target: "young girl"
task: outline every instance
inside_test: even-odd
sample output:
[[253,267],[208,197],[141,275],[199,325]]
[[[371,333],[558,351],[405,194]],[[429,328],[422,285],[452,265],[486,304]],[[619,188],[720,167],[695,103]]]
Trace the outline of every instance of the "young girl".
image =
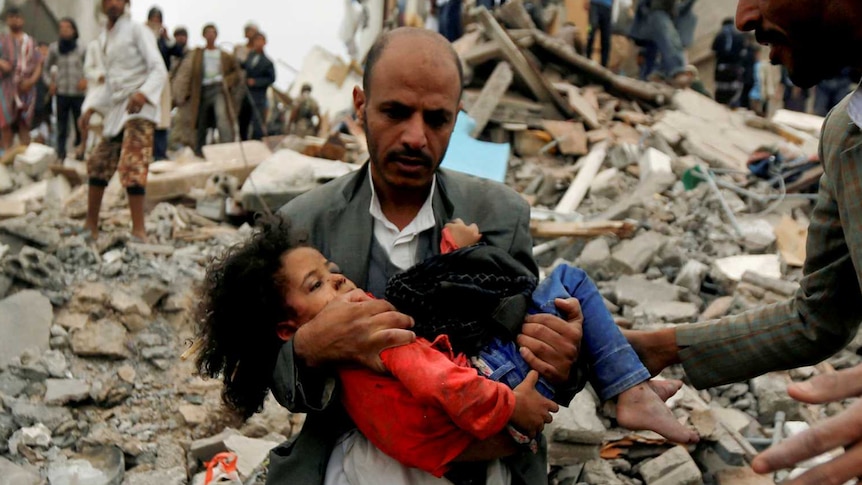
[[[383,375],[364,368],[345,366],[339,369],[343,405],[359,430],[373,445],[402,464],[442,477],[453,460],[475,443],[507,429],[522,442],[539,434],[558,406],[548,399],[554,391],[547,383],[540,384],[536,371],[529,371],[511,338],[519,330],[504,322],[522,321],[528,297],[532,297],[531,307],[542,312],[566,291],[580,300],[585,318],[584,340],[602,399],[618,397],[618,419],[622,425],[639,429],[652,429],[680,443],[697,441],[696,434],[678,424],[659,396],[645,382],[649,376],[641,366],[633,371],[623,361],[619,339],[600,336],[596,345],[591,345],[587,336],[602,334],[590,321],[607,328],[608,322],[623,340],[594,285],[576,268],[560,267],[534,291],[536,279],[505,252],[489,246],[472,245],[481,238],[477,228],[456,221],[445,228],[441,254],[391,279],[385,296],[399,309],[415,317],[416,342],[382,351],[381,358],[390,374]],[[201,307],[203,347],[196,362],[202,374],[224,376],[224,402],[247,417],[259,410],[266,395],[279,347],[332,301],[356,289],[355,284],[342,275],[336,266],[291,230],[285,221],[269,221],[247,242],[233,248],[208,271]],[[481,314],[512,313],[482,319]],[[520,297],[525,297],[520,314],[516,311]],[[660,390],[671,395],[679,385]],[[473,355],[471,367],[464,350]]]

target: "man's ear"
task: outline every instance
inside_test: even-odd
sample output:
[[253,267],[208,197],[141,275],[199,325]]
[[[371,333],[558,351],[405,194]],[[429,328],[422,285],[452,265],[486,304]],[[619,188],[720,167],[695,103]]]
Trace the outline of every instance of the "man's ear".
[[286,342],[292,339],[299,327],[294,320],[291,319],[286,321],[281,322],[276,325],[276,333],[278,337],[282,340]]
[[367,101],[366,96],[364,92],[359,86],[355,86],[353,90],[353,102],[355,111],[357,115],[357,119],[360,124],[364,123],[365,111],[365,106]]

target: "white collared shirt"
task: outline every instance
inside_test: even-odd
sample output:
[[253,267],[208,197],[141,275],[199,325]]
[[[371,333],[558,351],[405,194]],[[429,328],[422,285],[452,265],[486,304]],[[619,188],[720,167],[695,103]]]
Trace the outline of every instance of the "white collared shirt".
[[[159,121],[161,115],[160,108],[162,91],[168,78],[164,62],[158,50],[155,37],[145,25],[130,21],[129,16],[125,15],[118,19],[112,29],[102,31],[98,39],[98,45],[101,52],[105,78],[104,89],[89,92],[84,102],[84,110],[92,108],[104,116],[103,133],[106,137],[112,137],[120,133],[129,119],[144,119],[155,122]],[[139,91],[147,98],[147,102],[137,114],[128,114],[126,109],[130,96]]]
[[853,122],[862,130],[862,84],[860,84],[851,96],[851,98],[848,107],[848,113]]
[[382,210],[372,179],[371,167],[369,163],[369,183],[371,187],[372,195],[369,212],[373,219],[373,233],[376,240],[389,257],[392,263],[403,270],[415,265],[420,233],[436,226],[433,208],[433,197],[436,187],[436,174],[434,175],[430,192],[426,200],[415,217],[403,230],[399,230],[397,226],[387,219]]

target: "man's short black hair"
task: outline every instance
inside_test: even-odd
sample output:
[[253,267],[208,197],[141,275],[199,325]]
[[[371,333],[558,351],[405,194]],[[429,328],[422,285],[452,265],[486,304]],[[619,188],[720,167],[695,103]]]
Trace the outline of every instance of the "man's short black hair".
[[[390,41],[391,33],[379,36],[370,49],[366,57],[366,61],[363,76],[363,87],[366,97],[370,97],[370,88],[372,75],[374,67],[386,48]],[[459,80],[459,85],[462,92],[464,84],[464,76],[462,63],[456,51],[450,45],[449,50],[457,67]],[[425,32],[424,29],[416,29]],[[428,35],[434,35],[429,33]]]
[[216,35],[218,34],[218,30],[215,24],[211,23],[206,23],[208,24],[205,24],[202,30],[202,36],[208,29],[212,29],[215,31]]
[[18,7],[13,6],[9,6],[5,11],[3,15],[4,20],[5,19],[11,16],[23,17],[22,16],[21,9]]
[[173,36],[174,34],[174,37],[180,36],[184,36],[188,37],[188,32],[186,28],[182,27],[179,27],[174,30]]
[[252,37],[251,40],[253,41],[259,38],[262,38],[265,42],[267,39],[266,35],[262,32],[261,31],[257,31]]
[[158,16],[161,21],[163,21],[164,20],[163,13],[160,8],[153,6],[148,12],[147,19],[150,20],[155,16]]

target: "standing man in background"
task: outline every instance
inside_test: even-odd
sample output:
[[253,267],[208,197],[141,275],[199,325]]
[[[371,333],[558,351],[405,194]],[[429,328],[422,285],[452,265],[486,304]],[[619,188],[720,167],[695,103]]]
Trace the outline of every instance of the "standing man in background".
[[121,184],[126,189],[131,214],[133,239],[142,242],[146,241],[146,231],[144,223],[144,199],[149,164],[152,160],[155,125],[160,117],[160,97],[167,80],[167,72],[151,31],[142,24],[133,22],[125,12],[131,0],[102,0],[102,8],[109,21],[98,40],[105,68],[105,89],[91,92],[84,102],[85,113],[81,119],[82,126],[89,125],[90,117],[98,111],[104,118],[103,138],[90,156],[87,163],[89,188],[87,218],[84,228],[95,241],[99,232],[99,213],[105,189],[115,172],[119,171]]
[[237,112],[233,109],[233,94],[241,80],[242,72],[234,56],[222,50],[215,45],[218,34],[217,28],[212,24],[206,24],[202,33],[207,43],[205,47],[195,49],[181,65],[172,83],[176,105],[183,109],[187,109],[194,128],[195,138],[192,143],[196,156],[203,158],[202,147],[206,144],[208,127],[213,126],[217,128],[219,143],[225,143],[234,141],[233,121],[230,114]]
[[252,124],[252,139],[259,140],[263,138],[264,134],[263,128],[267,110],[267,92],[269,88],[275,81],[275,70],[274,65],[264,52],[264,48],[266,44],[266,38],[263,33],[257,32],[252,41],[253,50],[243,64],[245,70],[248,93],[243,99],[242,105],[239,116],[239,125],[240,137],[244,141],[249,139],[249,125]]
[[590,0],[590,2],[586,5],[589,11],[590,30],[587,44],[586,57],[591,59],[597,30],[601,32],[601,65],[606,68],[609,62],[611,47],[612,25],[612,16],[613,0]]
[[77,42],[79,37],[77,26],[72,18],[64,18],[59,21],[59,40],[50,45],[48,54],[44,67],[43,80],[49,87],[49,96],[56,96],[57,104],[57,141],[56,152],[61,161],[66,159],[70,118],[71,116],[75,132],[76,159],[83,159],[83,146],[78,122],[82,112],[82,107],[87,90],[88,82],[84,73],[84,66],[86,51],[85,47]]
[[36,98],[36,84],[41,77],[43,59],[33,38],[24,32],[24,20],[18,7],[10,7],[6,10],[5,19],[9,32],[0,36],[0,99],[2,106],[0,113],[0,133],[2,133],[2,150],[8,150],[14,142],[13,128],[17,126],[20,145],[30,144],[30,130],[34,114]]
[[[168,136],[168,130],[171,125],[171,99],[170,83],[165,83],[160,99],[160,117],[157,123],[154,141],[154,160],[167,160]],[[158,49],[164,61],[167,69],[169,67],[169,47],[174,43],[169,37],[163,22],[163,13],[158,7],[152,7],[148,13],[148,18],[146,25],[153,33],[156,39]]]

